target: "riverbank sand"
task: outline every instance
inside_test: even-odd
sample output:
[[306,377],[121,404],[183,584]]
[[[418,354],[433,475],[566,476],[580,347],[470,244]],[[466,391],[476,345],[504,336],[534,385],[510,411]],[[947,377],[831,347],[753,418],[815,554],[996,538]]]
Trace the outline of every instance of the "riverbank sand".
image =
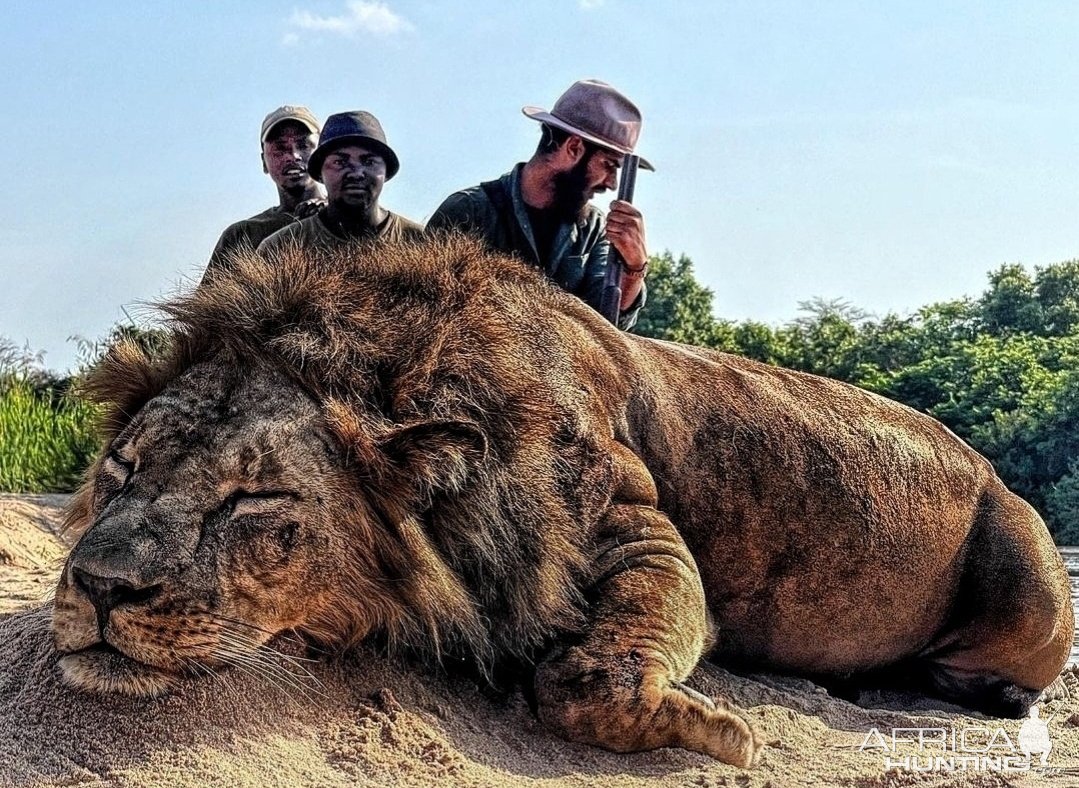
[[[1046,769],[1018,770],[993,772],[997,759],[966,761],[967,772],[946,770],[965,765],[954,750],[987,748],[1001,758],[1018,754],[1020,720],[987,720],[931,700],[879,693],[861,698],[864,708],[833,697],[806,680],[770,675],[736,676],[714,665],[702,664],[689,683],[700,692],[727,696],[745,709],[768,743],[759,767],[746,772],[679,749],[623,756],[562,741],[541,728],[519,692],[501,696],[472,683],[389,661],[367,648],[336,659],[287,662],[272,676],[247,675],[235,670],[186,683],[179,692],[157,700],[88,696],[60,685],[48,629],[48,598],[66,549],[56,534],[61,496],[0,496],[0,785],[249,786],[686,786],[849,786],[853,788],[917,786],[1079,786],[1079,698],[1054,700],[1040,708],[1054,746]],[[893,731],[900,728],[924,729],[925,748],[902,743],[891,753]],[[934,769],[919,774],[902,767],[907,763]]]

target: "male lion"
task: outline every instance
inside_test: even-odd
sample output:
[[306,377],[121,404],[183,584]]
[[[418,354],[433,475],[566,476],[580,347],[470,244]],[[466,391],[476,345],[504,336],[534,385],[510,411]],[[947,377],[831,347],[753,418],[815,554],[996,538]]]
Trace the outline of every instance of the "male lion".
[[280,258],[238,257],[234,271],[170,306],[173,346],[167,358],[151,360],[129,344],[114,348],[90,385],[111,406],[106,447],[72,505],[68,523],[80,536],[58,583],[53,624],[64,677],[76,687],[141,694],[163,692],[183,674],[239,663],[275,635],[290,629],[323,646],[344,647],[376,632],[398,645],[470,661],[485,671],[499,665],[533,666],[538,717],[566,738],[626,752],[675,745],[747,767],[761,744],[741,714],[682,685],[701,656],[818,676],[848,676],[900,667],[946,698],[983,711],[1019,715],[1062,668],[1074,630],[1067,575],[1043,524],[1029,506],[1006,490],[987,463],[933,419],[851,386],[706,350],[629,336],[525,267],[457,237],[420,245],[306,255],[286,249]]

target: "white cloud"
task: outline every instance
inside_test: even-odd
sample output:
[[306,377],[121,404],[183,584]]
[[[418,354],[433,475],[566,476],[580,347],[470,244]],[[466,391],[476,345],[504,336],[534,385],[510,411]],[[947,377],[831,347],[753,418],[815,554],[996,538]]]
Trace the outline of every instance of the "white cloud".
[[285,46],[292,46],[296,45],[299,41],[299,36],[293,32],[289,32],[284,35],[282,39],[282,44]]
[[[336,16],[320,16],[307,11],[295,10],[289,20],[289,24],[298,30],[330,33],[347,37],[354,37],[360,34],[367,33],[382,36],[388,36],[410,31],[414,29],[412,24],[389,8],[387,4],[378,0],[348,0],[346,12]],[[288,33],[283,43],[290,44],[296,43],[298,37],[296,33]]]
[[604,5],[605,0],[579,0],[579,7],[586,11],[598,8]]

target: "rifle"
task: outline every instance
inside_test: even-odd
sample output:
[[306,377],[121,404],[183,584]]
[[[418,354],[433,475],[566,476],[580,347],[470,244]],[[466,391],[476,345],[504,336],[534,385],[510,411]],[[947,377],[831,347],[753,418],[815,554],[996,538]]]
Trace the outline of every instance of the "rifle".
[[[620,284],[620,280],[624,264],[621,254],[611,245],[608,255],[600,312],[610,322],[617,327],[622,295]],[[632,202],[640,157],[633,154],[626,154],[623,159],[617,197],[621,201]]]

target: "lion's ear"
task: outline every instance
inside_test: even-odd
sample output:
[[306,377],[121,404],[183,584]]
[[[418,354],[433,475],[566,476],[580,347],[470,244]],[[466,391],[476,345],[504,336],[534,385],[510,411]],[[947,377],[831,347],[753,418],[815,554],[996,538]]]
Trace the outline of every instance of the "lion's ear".
[[394,429],[380,438],[378,447],[391,464],[396,481],[419,497],[422,504],[428,505],[437,493],[458,493],[487,456],[488,446],[487,438],[476,424],[459,421],[430,421]]

